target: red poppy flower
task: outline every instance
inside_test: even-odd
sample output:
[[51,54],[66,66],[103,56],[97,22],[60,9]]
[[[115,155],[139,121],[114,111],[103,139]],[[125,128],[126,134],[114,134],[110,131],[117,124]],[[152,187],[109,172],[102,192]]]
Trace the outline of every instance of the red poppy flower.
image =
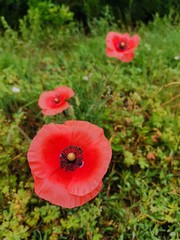
[[110,144],[105,137],[102,129],[86,121],[73,121],[67,121],[63,124],[48,124],[43,126],[33,140],[28,151],[28,160],[35,182],[35,191],[38,196],[52,203],[63,207],[70,208],[82,205],[96,196],[99,192],[102,186],[102,179],[106,172],[111,158],[112,152]]
[[62,87],[58,87],[51,91],[46,91],[41,94],[38,103],[39,107],[42,109],[42,113],[45,115],[54,115],[58,113],[60,113],[69,107],[69,103],[66,100],[70,98],[74,95],[74,93],[72,89],[65,86],[60,86]]
[[130,36],[128,33],[122,34],[115,32],[109,32],[106,37],[106,55],[109,57],[114,57],[118,59],[123,62],[131,62],[134,57],[134,51],[137,47],[138,46],[140,41],[140,37],[137,35],[132,36],[134,37],[130,37]]

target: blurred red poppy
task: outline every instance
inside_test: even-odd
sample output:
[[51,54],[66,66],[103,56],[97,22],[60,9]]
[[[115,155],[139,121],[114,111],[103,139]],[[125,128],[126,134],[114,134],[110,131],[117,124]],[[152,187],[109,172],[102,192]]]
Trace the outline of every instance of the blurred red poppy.
[[114,57],[118,59],[123,62],[129,62],[133,60],[134,56],[134,51],[137,47],[138,46],[140,41],[140,37],[137,35],[132,36],[134,37],[130,37],[130,36],[128,33],[122,34],[115,32],[109,32],[106,37],[106,55],[109,57]]
[[73,120],[71,121],[67,121],[63,124],[53,124],[53,123],[45,125],[41,128],[33,140],[28,151],[28,160],[35,182],[35,191],[38,196],[54,204],[67,208],[71,208],[79,206],[87,202],[96,196],[99,192],[102,186],[102,179],[107,171],[111,159],[112,151],[109,141],[105,137],[102,128],[85,121],[77,121]]
[[73,90],[71,88],[64,86],[60,86],[62,87],[58,87],[51,91],[46,91],[41,94],[39,98],[38,104],[41,109],[42,109],[42,113],[45,115],[54,115],[58,113],[60,113],[65,110],[69,107],[69,103],[66,100],[72,97],[74,94]]

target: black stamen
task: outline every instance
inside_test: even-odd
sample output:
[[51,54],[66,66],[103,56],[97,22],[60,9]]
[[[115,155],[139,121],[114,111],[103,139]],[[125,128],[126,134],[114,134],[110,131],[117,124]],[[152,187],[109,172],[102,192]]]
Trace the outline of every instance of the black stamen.
[[125,42],[120,42],[118,47],[119,47],[120,50],[126,50],[127,48],[127,46]]
[[[61,168],[65,168],[66,171],[70,171],[69,170],[73,171],[78,168],[82,166],[83,164],[83,152],[81,148],[77,146],[70,146],[66,148],[62,151],[62,152],[60,156],[60,164]],[[72,161],[71,162],[68,158],[68,154],[69,154],[72,153],[75,155],[75,159]]]

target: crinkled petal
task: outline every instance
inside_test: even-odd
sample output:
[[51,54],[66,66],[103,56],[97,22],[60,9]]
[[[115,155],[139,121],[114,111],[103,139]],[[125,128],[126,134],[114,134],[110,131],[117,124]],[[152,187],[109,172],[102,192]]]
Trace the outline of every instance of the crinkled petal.
[[32,142],[29,148],[27,156],[30,167],[33,174],[41,178],[44,178],[50,175],[54,171],[58,168],[60,168],[60,155],[64,148],[70,145],[71,145],[71,141],[72,135],[71,131],[69,127],[64,125],[56,124],[51,123],[51,124],[44,125],[39,131],[32,141]]
[[49,107],[50,104],[49,103],[52,98],[53,95],[54,97],[54,91],[46,91],[42,93],[39,98],[38,103],[39,107],[43,109],[47,109],[45,108]]
[[82,121],[67,121],[65,124],[71,128],[72,132],[72,145],[76,145],[82,148],[83,154],[83,160],[84,162],[82,167],[77,169],[73,172],[72,179],[68,187],[69,194],[72,194],[82,196],[90,192],[97,187],[99,183],[106,173],[111,159],[112,153],[111,147],[109,141],[105,138],[103,130],[95,125],[88,122]]
[[131,49],[136,49],[138,46],[140,42],[140,37],[138,35],[134,35],[131,39],[129,39],[128,43],[128,47]]
[[134,52],[126,52],[128,53],[124,53],[123,58],[120,60],[123,62],[131,62],[133,60],[134,56]]
[[62,87],[58,87],[53,90],[57,93],[57,95],[61,96],[62,100],[66,100],[72,97],[73,95],[74,97],[74,92],[71,88],[64,86],[60,86]]
[[114,51],[110,48],[107,47],[106,50],[106,55],[109,57],[114,57]]
[[106,55],[109,57],[114,57],[122,61],[122,60],[124,56],[124,54],[119,52],[113,51],[108,51],[110,50],[106,51]]
[[67,208],[72,208],[80,206],[94,198],[99,192],[102,186],[102,181],[98,184],[96,188],[92,190],[93,191],[83,196],[79,196],[73,195],[69,193],[64,185],[61,181],[59,181],[52,176],[48,177],[50,178],[42,179],[35,176],[34,175],[35,185],[35,191],[37,195],[41,198],[46,200],[52,203],[53,204]]
[[109,32],[106,37],[106,45],[108,49],[114,49],[113,39],[116,35],[115,32]]
[[42,113],[47,116],[49,115],[53,116],[51,115],[55,115],[59,113],[60,113],[68,108],[69,108],[69,103],[68,102],[64,102],[56,108],[52,108],[42,109]]

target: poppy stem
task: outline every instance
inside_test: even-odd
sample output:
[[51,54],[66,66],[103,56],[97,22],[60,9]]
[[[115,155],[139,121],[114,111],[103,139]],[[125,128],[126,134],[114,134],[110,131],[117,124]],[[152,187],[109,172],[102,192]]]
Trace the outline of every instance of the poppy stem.
[[72,118],[70,119],[76,119],[75,112],[74,114],[74,109],[72,105],[69,105],[69,107],[67,111],[68,111],[68,115]]
[[113,70],[109,76],[109,77],[106,78],[107,82],[109,82],[115,72],[117,68],[118,62],[116,62],[116,64],[114,66]]

